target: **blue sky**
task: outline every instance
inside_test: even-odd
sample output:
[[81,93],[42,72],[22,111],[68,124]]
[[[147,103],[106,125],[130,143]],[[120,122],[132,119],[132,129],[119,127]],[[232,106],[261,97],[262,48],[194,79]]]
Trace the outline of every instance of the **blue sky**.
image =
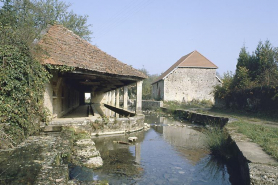
[[141,68],[145,67],[151,74],[160,74],[166,70],[181,57],[189,53],[194,50],[198,51],[218,66],[218,72],[222,74],[227,71],[234,71],[240,49],[244,44],[250,52],[254,51],[259,41],[270,40],[273,46],[278,47],[278,0],[221,0],[141,0],[64,0],[72,4],[70,8],[77,14],[89,16],[88,23],[92,25],[91,30],[93,31],[91,43],[97,46],[102,50],[118,59],[119,60],[136,68]]

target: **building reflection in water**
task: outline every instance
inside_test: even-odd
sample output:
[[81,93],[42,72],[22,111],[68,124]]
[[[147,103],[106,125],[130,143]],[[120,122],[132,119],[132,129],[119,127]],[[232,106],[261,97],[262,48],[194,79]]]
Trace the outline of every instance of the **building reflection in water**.
[[[104,174],[109,174],[117,180],[117,175],[126,176],[132,177],[140,175],[144,169],[140,166],[141,156],[141,143],[144,139],[144,134],[140,133],[134,133],[131,135],[138,138],[137,142],[133,145],[128,145],[116,143],[113,141],[122,141],[127,142],[130,135],[120,135],[114,136],[98,137],[93,139],[96,145],[96,148],[99,150],[104,161],[103,167],[95,171],[100,177]],[[133,146],[135,149],[135,154],[129,148]]]
[[158,126],[153,126],[153,129],[159,133],[162,134],[164,139],[173,146],[178,151],[180,155],[186,157],[192,165],[196,165],[200,160],[208,154],[208,151],[205,149],[204,144],[204,137],[205,137],[202,133],[195,130],[191,128],[189,128],[185,125],[184,127],[178,126],[166,126],[169,125],[180,125],[183,123],[163,117],[160,117],[159,120],[159,124],[156,125]]
[[136,143],[135,146],[135,162],[138,164],[140,164],[141,158],[141,143]]

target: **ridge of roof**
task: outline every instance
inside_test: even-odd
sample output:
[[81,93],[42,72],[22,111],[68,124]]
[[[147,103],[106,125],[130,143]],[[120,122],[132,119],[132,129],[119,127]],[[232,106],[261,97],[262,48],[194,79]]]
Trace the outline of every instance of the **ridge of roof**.
[[55,25],[51,26],[47,28],[41,36],[41,39],[37,42],[40,47],[47,52],[41,58],[41,64],[63,65],[104,73],[126,76],[142,78],[143,79],[148,77],[145,74],[138,70],[118,60],[114,57],[101,50],[96,46],[91,44],[87,41],[81,38],[73,32],[61,25]]
[[169,74],[176,68],[181,64],[179,63],[182,63],[188,56],[194,52],[194,51],[182,57],[175,63],[163,73],[156,79],[155,80],[152,84],[153,84],[161,80]]
[[[173,70],[180,67],[189,68],[219,68],[209,60],[196,50],[193,51],[182,57],[168,69],[163,73],[156,79],[155,80],[152,84],[156,83],[161,80],[168,76]],[[198,58],[198,55],[204,58],[205,60],[206,61],[200,60],[196,60],[201,58]],[[191,59],[191,61],[190,62],[190,57],[194,57],[194,53],[195,54],[195,58]]]
[[[206,68],[218,68],[218,67],[203,55],[199,52],[197,50],[193,50],[195,51],[191,52],[189,56],[185,58],[183,62],[179,64],[179,67],[189,67]],[[193,59],[189,58],[191,57],[195,57]],[[202,57],[200,58],[197,57]]]

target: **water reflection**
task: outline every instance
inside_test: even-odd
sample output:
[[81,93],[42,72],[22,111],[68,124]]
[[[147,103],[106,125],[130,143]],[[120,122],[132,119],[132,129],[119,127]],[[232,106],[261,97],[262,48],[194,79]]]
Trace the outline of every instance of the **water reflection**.
[[[204,136],[199,132],[189,127],[190,125],[185,127],[175,126],[183,123],[171,121],[166,118],[152,117],[147,116],[145,121],[153,125],[151,129],[145,132],[136,133],[129,136],[134,136],[138,137],[137,143],[130,145],[119,144],[112,141],[127,141],[128,136],[123,135],[119,136],[99,137],[94,139],[97,149],[99,150],[104,161],[104,166],[101,168],[92,172],[93,178],[101,180],[108,180],[110,184],[157,184],[161,185],[166,184],[230,184],[228,171],[225,162],[219,160],[211,157],[205,149],[203,145]],[[168,124],[174,125],[172,126],[165,126]]]
[[207,173],[210,180],[219,179],[221,180],[222,184],[230,184],[229,179],[228,181],[229,176],[227,170],[226,162],[213,156],[209,155],[208,154],[205,158],[204,157],[200,163],[199,162],[200,167],[200,171],[203,172]]

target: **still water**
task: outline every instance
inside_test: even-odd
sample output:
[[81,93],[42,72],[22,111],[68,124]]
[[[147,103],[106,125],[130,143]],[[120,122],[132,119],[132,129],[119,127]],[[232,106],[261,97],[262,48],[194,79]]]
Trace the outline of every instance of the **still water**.
[[[177,122],[163,117],[155,116],[146,116],[145,121],[152,125],[149,130],[131,134],[127,136],[123,135],[116,136],[96,137],[94,141],[104,161],[103,167],[96,170],[75,166],[70,166],[70,178],[86,182],[94,180],[106,180],[111,184],[151,184],[155,184],[159,185],[168,184],[217,184],[231,184],[229,175],[226,164],[210,156],[208,151],[203,147],[204,135],[199,131],[197,126],[186,123]],[[127,138],[131,136],[135,136],[139,138],[133,145],[127,145],[115,143],[114,141],[122,141],[127,142]]]

